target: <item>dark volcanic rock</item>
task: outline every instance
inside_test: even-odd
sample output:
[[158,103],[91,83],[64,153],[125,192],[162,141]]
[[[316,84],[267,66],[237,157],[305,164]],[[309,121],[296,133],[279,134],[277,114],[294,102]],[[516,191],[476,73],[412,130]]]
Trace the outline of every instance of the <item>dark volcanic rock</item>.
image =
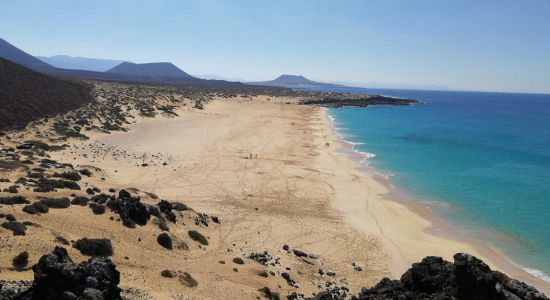
[[101,215],[105,213],[105,206],[104,206],[100,204],[94,203],[90,203],[89,206],[92,210],[92,212],[96,215]]
[[49,209],[45,204],[40,201],[38,201],[26,206],[22,208],[22,210],[27,213],[32,215],[42,213],[46,213],[50,210]]
[[242,265],[244,264],[244,260],[243,259],[239,257],[235,257],[233,260],[234,263],[237,264]]
[[64,197],[65,198],[46,198],[39,201],[48,207],[48,208],[61,209],[70,207],[70,201],[68,198]]
[[199,243],[203,245],[208,245],[209,243],[205,236],[200,233],[200,232],[194,230],[190,230],[189,229],[188,234],[190,237],[190,238]]
[[27,251],[24,251],[19,254],[12,259],[12,266],[17,270],[21,270],[25,268],[28,264],[29,255]]
[[75,182],[73,181],[60,179],[60,180],[41,178],[36,182],[36,188],[33,189],[33,191],[38,192],[49,192],[54,191],[57,189],[62,189],[81,190],[80,186]]
[[89,198],[81,196],[77,196],[71,200],[71,204],[74,205],[86,206],[89,200]]
[[92,172],[87,169],[83,169],[79,170],[80,173],[81,174],[88,177],[92,176]]
[[66,179],[74,181],[79,181],[81,180],[81,176],[77,173],[79,172],[66,172],[62,173],[56,173],[52,176]]
[[161,271],[161,276],[165,277],[166,278],[173,278],[178,274],[174,271],[173,271],[165,269],[166,270]]
[[27,234],[25,233],[27,228],[25,224],[21,222],[13,221],[9,221],[11,222],[5,222],[0,225],[0,226],[4,228],[12,231],[14,236],[23,236]]
[[114,212],[120,215],[124,225],[130,228],[134,228],[136,224],[143,226],[147,224],[148,220],[150,219],[150,215],[149,211],[145,205],[141,203],[139,197],[131,197],[130,193],[124,190],[120,190],[118,198],[113,198],[108,201],[106,205]]
[[64,248],[56,247],[52,253],[43,256],[33,268],[34,274],[34,281],[32,287],[28,290],[21,293],[17,299],[22,299],[26,300],[35,299],[66,299],[67,296],[75,296],[79,299],[120,299],[120,290],[118,286],[120,279],[120,274],[110,259],[103,257],[95,257],[79,264],[75,264],[68,255]]
[[46,198],[41,200],[40,200],[24,207],[23,211],[32,215],[42,213],[49,213],[49,208],[60,209],[68,208],[72,202],[67,198]]
[[170,221],[174,223],[176,222],[176,217],[174,213],[172,212],[173,208],[173,205],[169,202],[165,200],[161,200],[157,205],[161,213],[164,214],[165,218]]
[[537,290],[523,283],[509,277],[497,271],[493,271],[482,261],[468,254],[459,253],[454,256],[454,264],[446,261],[439,257],[426,257],[419,263],[413,264],[412,268],[403,274],[400,280],[382,279],[375,287],[368,289],[364,288],[357,296],[353,296],[352,299],[515,299],[543,300],[548,298]]
[[166,233],[161,233],[157,238],[157,242],[163,247],[169,250],[171,250],[173,249],[173,245],[171,237]]
[[81,254],[89,256],[109,256],[113,255],[113,251],[111,241],[107,239],[92,239],[84,238],[75,242],[73,246],[81,252]]
[[198,286],[198,284],[197,280],[192,277],[189,273],[185,272],[179,276],[179,279],[182,284],[188,287],[194,287]]
[[25,197],[21,196],[16,196],[12,197],[1,197],[0,200],[0,204],[7,205],[23,204],[27,204],[30,203]]

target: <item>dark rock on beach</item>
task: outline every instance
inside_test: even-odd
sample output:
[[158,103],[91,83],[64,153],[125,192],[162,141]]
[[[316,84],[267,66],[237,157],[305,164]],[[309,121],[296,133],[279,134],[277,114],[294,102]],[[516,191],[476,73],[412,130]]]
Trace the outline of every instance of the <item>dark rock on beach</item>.
[[22,196],[14,196],[12,197],[1,197],[0,200],[0,204],[5,205],[25,204],[31,203],[24,197]]
[[22,208],[22,210],[27,213],[33,215],[35,214],[46,213],[50,210],[49,209],[45,204],[40,201],[38,201],[26,206]]
[[118,198],[111,198],[106,204],[109,209],[118,214],[119,214],[125,226],[130,228],[134,228],[136,224],[142,226],[146,225],[150,217],[149,211],[145,205],[141,203],[139,197],[132,197],[128,191],[120,190]]
[[86,206],[88,203],[90,199],[86,197],[80,196],[76,196],[78,197],[74,197],[71,201],[71,204],[74,205]]
[[105,206],[100,204],[94,203],[89,203],[89,206],[93,213],[93,214],[97,215],[101,215],[105,213]]
[[27,251],[23,251],[12,259],[12,266],[17,270],[21,270],[25,268],[28,264],[29,255]]
[[36,299],[121,299],[120,294],[121,290],[118,287],[120,279],[120,274],[110,259],[103,257],[94,257],[85,262],[77,264],[72,261],[64,248],[56,247],[51,254],[43,255],[37,264],[33,266],[34,276],[34,281],[31,287],[17,295],[13,299],[29,300]]
[[70,201],[68,198],[64,197],[65,198],[45,198],[39,201],[45,205],[49,208],[60,209],[62,209],[70,207]]
[[110,240],[106,239],[92,239],[85,238],[78,240],[74,243],[73,247],[79,250],[83,255],[92,256],[113,256],[113,250],[112,245]]
[[71,201],[67,198],[45,198],[25,206],[22,210],[27,213],[32,215],[41,213],[43,214],[49,212],[49,208],[58,209],[62,209],[70,207]]
[[[382,279],[377,285],[369,289],[365,288],[356,296],[351,297],[356,300],[371,299],[515,299],[543,300],[548,298],[534,288],[507,276],[497,271],[493,271],[482,261],[468,254],[459,253],[454,255],[454,263],[448,262],[439,257],[426,257],[420,263],[416,263],[406,272],[402,276],[400,280],[391,280],[387,278]],[[314,298],[318,299],[334,299],[332,298]]]
[[172,250],[173,248],[172,238],[166,233],[161,233],[157,238],[157,242],[163,247],[169,250]]
[[6,229],[11,230],[14,236],[22,236],[26,235],[26,232],[27,228],[25,224],[25,223],[15,221],[11,221],[9,222],[5,222],[0,225],[2,227]]
[[190,238],[199,243],[202,245],[208,245],[209,243],[205,236],[203,235],[199,232],[194,230],[190,230],[189,232],[188,230],[188,236],[189,234]]

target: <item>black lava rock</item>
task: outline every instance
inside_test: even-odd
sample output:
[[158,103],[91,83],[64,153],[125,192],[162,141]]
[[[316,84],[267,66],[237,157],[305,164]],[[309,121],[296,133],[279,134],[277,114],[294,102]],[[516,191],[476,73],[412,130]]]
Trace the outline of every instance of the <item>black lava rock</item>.
[[173,248],[172,238],[166,233],[161,233],[157,238],[157,242],[163,247],[169,250],[172,250]]
[[90,200],[89,198],[81,196],[77,196],[71,200],[71,204],[74,205],[86,206],[87,204]]
[[105,213],[105,206],[101,205],[102,204],[93,203],[89,203],[89,206],[92,210],[95,215],[101,215]]
[[189,237],[195,241],[203,245],[208,245],[209,243],[205,236],[200,233],[200,232],[193,230],[189,230],[188,233]]
[[120,274],[110,259],[103,257],[95,257],[79,264],[74,263],[68,255],[66,250],[60,247],[56,247],[51,254],[44,255],[33,268],[34,274],[34,281],[30,289],[21,293],[16,299],[28,300],[35,299],[70,299],[74,296],[80,299],[121,299],[120,294],[121,290],[117,287],[120,281]]
[[42,213],[46,213],[50,210],[49,209],[45,204],[40,201],[24,206],[22,210],[27,213],[32,215]]
[[21,270],[25,268],[28,264],[29,255],[27,251],[24,251],[19,254],[12,259],[12,266],[17,270]]
[[124,190],[120,190],[118,198],[112,198],[108,201],[106,205],[114,212],[120,215],[124,225],[130,228],[134,228],[136,224],[142,226],[146,225],[150,217],[149,211],[145,205],[141,203],[139,197],[131,197],[130,193]]
[[27,234],[25,233],[27,229],[26,225],[24,223],[15,221],[11,221],[9,222],[5,222],[0,225],[2,227],[6,229],[11,230],[14,236],[23,236]]
[[21,196],[16,196],[12,197],[1,197],[0,200],[0,204],[5,205],[25,204],[29,204],[30,202],[25,197]]
[[113,256],[113,250],[112,245],[110,240],[106,239],[92,239],[85,238],[78,240],[74,243],[73,247],[79,250],[83,255],[92,256]]
[[426,257],[419,263],[413,264],[411,268],[403,274],[400,280],[391,280],[387,278],[382,279],[377,285],[369,289],[365,288],[356,296],[351,297],[356,300],[371,299],[492,299],[517,299],[544,300],[548,298],[534,288],[507,276],[497,271],[493,271],[482,261],[468,254],[459,253],[454,255],[454,263],[448,262],[439,257]]

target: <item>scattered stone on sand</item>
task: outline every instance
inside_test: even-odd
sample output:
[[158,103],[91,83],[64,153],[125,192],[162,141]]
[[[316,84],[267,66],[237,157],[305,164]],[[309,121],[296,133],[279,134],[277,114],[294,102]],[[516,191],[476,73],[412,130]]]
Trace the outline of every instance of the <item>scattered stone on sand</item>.
[[493,271],[482,261],[470,255],[458,252],[454,257],[454,263],[447,262],[440,257],[427,256],[419,263],[413,264],[411,268],[402,275],[400,280],[383,279],[372,288],[363,288],[360,293],[352,298],[360,300],[375,299],[504,299],[533,299],[542,300],[548,298],[534,288],[497,271]]
[[293,249],[292,252],[298,257],[304,257],[313,259],[317,259],[318,257],[318,256],[313,254],[307,253],[305,251],[297,249]]
[[11,222],[5,222],[0,225],[2,227],[6,229],[11,230],[14,236],[25,236],[27,228],[25,224],[21,222],[13,221],[9,221]]
[[12,266],[17,270],[23,270],[28,264],[29,255],[27,251],[23,251],[12,259]]
[[44,198],[39,201],[48,207],[48,208],[61,209],[62,209],[70,207],[70,202],[69,198],[63,197],[65,198]]
[[75,205],[86,206],[90,200],[89,198],[82,196],[76,196],[78,197],[74,197],[71,201],[71,205]]
[[235,257],[233,260],[234,263],[237,264],[242,265],[244,264],[244,260],[243,259],[239,257]]
[[27,290],[20,293],[15,299],[29,300],[34,299],[119,299],[121,290],[118,287],[120,279],[120,274],[110,259],[103,257],[94,257],[85,262],[77,264],[72,261],[64,248],[56,247],[52,253],[42,256],[37,264],[33,267],[34,275],[34,281],[31,287]]
[[93,214],[97,215],[101,215],[105,213],[106,210],[104,205],[99,204],[95,203],[89,203],[89,207],[92,209]]
[[189,273],[185,272],[183,274],[179,275],[179,279],[182,284],[188,287],[194,287],[198,286],[198,284],[197,280],[192,277]]
[[279,300],[281,299],[279,294],[272,291],[271,290],[271,289],[267,287],[264,287],[258,290],[262,295],[265,298],[269,300]]
[[189,230],[188,233],[189,237],[202,245],[208,245],[209,243],[205,236],[203,235],[199,232],[195,230]]
[[32,215],[44,213],[48,213],[49,209],[45,204],[40,201],[38,201],[26,206],[22,208],[22,210],[27,213]]
[[1,197],[0,200],[0,204],[2,205],[6,205],[25,204],[29,204],[30,202],[25,197],[21,196],[14,196],[12,197]]
[[131,228],[135,228],[135,224],[142,226],[146,225],[150,217],[149,211],[145,205],[141,203],[139,197],[132,197],[128,191],[124,190],[120,190],[118,198],[112,198],[107,202],[106,206],[116,213],[119,214],[125,226]]
[[177,276],[177,273],[174,271],[165,269],[161,271],[161,276],[167,278],[173,278]]
[[69,241],[65,238],[61,236],[57,235],[59,236],[56,236],[54,240],[55,242],[60,243],[64,245],[70,245]]
[[157,242],[163,247],[169,250],[172,250],[173,248],[172,238],[171,238],[169,234],[162,232],[164,233],[159,234],[159,235],[157,238]]
[[111,242],[109,239],[94,239],[84,238],[78,240],[74,243],[73,247],[79,250],[81,254],[88,256],[113,256],[113,250]]

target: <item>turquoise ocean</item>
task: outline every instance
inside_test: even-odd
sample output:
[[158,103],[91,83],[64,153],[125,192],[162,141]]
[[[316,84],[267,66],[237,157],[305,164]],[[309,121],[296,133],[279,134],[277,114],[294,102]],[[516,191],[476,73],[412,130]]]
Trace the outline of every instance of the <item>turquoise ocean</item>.
[[457,231],[488,243],[515,263],[537,277],[550,282],[550,95],[506,93],[338,88],[324,88],[316,90],[336,92],[369,93],[422,100],[423,104],[408,106],[374,106],[366,108],[349,107],[329,109],[329,113],[339,134],[346,140],[353,143],[356,151],[364,154],[365,164],[389,175],[392,183],[401,193],[430,207]]

